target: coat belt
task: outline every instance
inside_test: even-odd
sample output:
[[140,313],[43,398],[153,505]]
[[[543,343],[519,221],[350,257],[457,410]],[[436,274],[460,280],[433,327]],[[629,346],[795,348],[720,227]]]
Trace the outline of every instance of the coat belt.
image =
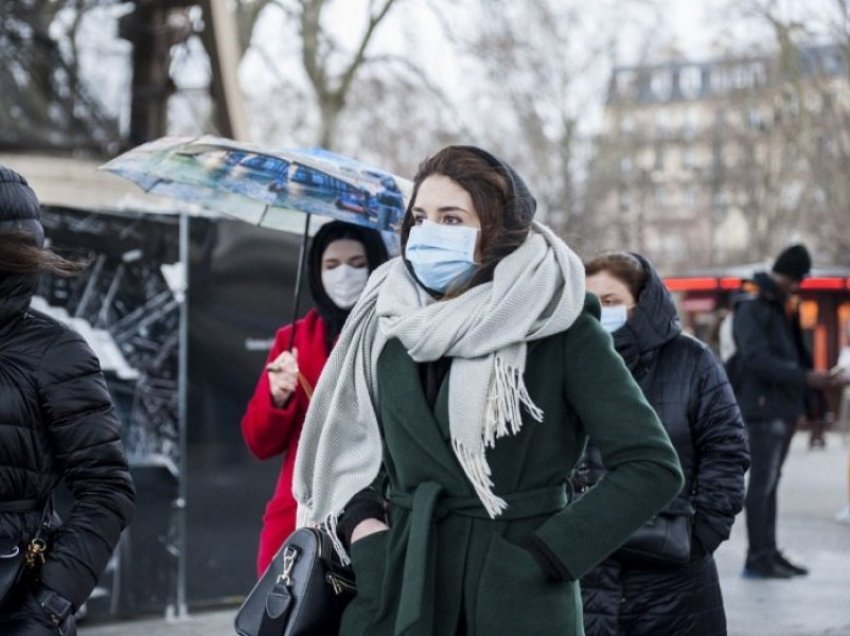
[[[433,594],[437,582],[427,556],[431,554],[433,537],[432,531],[438,521],[451,514],[482,519],[492,519],[476,497],[441,497],[444,488],[434,481],[422,482],[412,493],[391,493],[389,499],[391,504],[411,511],[410,528],[406,553],[399,607],[394,631],[396,636],[400,636],[417,624],[422,616],[422,607],[426,589]],[[566,484],[514,493],[502,497],[509,506],[494,521],[510,521],[554,513],[564,508],[568,501]]]

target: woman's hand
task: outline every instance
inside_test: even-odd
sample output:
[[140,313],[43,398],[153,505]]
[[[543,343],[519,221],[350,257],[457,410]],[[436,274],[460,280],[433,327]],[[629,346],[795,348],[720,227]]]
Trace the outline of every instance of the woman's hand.
[[355,527],[351,535],[351,543],[352,545],[361,539],[372,534],[389,530],[389,526],[381,520],[373,518],[365,519],[359,523]]
[[284,351],[273,361],[267,365],[266,369],[268,373],[272,400],[275,407],[283,408],[297,387],[299,370],[297,360],[298,350],[293,348],[292,352]]

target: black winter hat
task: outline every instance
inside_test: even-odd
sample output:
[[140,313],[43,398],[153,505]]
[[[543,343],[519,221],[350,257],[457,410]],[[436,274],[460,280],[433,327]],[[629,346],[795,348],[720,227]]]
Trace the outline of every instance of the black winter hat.
[[800,281],[807,276],[811,269],[812,263],[810,255],[806,247],[801,244],[797,244],[788,247],[780,253],[775,262],[772,269],[773,272],[787,276],[793,280]]
[[44,240],[44,232],[40,220],[40,204],[34,192],[27,183],[26,179],[16,172],[0,164],[0,230],[16,230],[28,233],[33,236],[39,246],[43,246]]

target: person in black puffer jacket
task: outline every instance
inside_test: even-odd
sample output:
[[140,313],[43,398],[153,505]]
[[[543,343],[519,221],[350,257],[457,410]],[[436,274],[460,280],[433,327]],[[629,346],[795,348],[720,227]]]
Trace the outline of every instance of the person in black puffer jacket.
[[64,480],[73,498],[73,505],[63,524],[54,519],[46,557],[36,579],[0,609],[0,635],[13,636],[67,635],[76,633],[73,613],[88,598],[130,519],[133,510],[134,490],[119,434],[117,417],[96,357],[79,335],[44,315],[28,309],[40,271],[69,275],[80,267],[43,248],[44,238],[38,200],[22,176],[0,165],[0,538],[27,541],[35,534],[44,514],[45,506],[59,482]]
[[[673,299],[650,263],[639,255],[619,252],[601,256],[586,264],[588,291],[599,295],[602,305],[601,323],[613,336],[615,346],[662,421],[677,452],[686,480],[680,495],[667,506],[670,511],[685,510],[692,514],[690,560],[680,565],[662,565],[649,561],[636,561],[620,550],[581,578],[586,636],[642,635],[687,636],[726,634],[726,619],[713,552],[729,536],[734,519],[743,507],[744,475],[750,463],[743,421],[724,370],[707,346],[682,332]],[[590,486],[603,477],[605,470],[595,449],[590,447],[573,480],[578,491]]]

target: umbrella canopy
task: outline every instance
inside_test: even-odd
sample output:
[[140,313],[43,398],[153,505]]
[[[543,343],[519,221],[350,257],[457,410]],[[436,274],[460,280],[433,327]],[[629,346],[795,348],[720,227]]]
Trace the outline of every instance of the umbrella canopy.
[[[399,250],[397,230],[403,217],[413,184],[384,171],[320,148],[284,150],[268,150],[212,136],[195,137],[165,137],[133,148],[103,165],[103,169],[132,181],[148,192],[189,202],[256,225],[280,230],[297,231],[300,216],[303,220],[303,233],[293,303],[293,326],[298,316],[311,216],[318,215],[380,230],[390,253],[397,254]],[[295,328],[291,332],[290,350],[294,341]]]
[[323,216],[392,233],[400,224],[412,186],[410,182],[356,160],[318,148],[282,150],[269,150],[210,136],[197,137],[165,137],[131,149],[102,166],[106,170],[128,179],[148,192],[193,203],[259,226],[292,231],[298,224],[298,213]]

